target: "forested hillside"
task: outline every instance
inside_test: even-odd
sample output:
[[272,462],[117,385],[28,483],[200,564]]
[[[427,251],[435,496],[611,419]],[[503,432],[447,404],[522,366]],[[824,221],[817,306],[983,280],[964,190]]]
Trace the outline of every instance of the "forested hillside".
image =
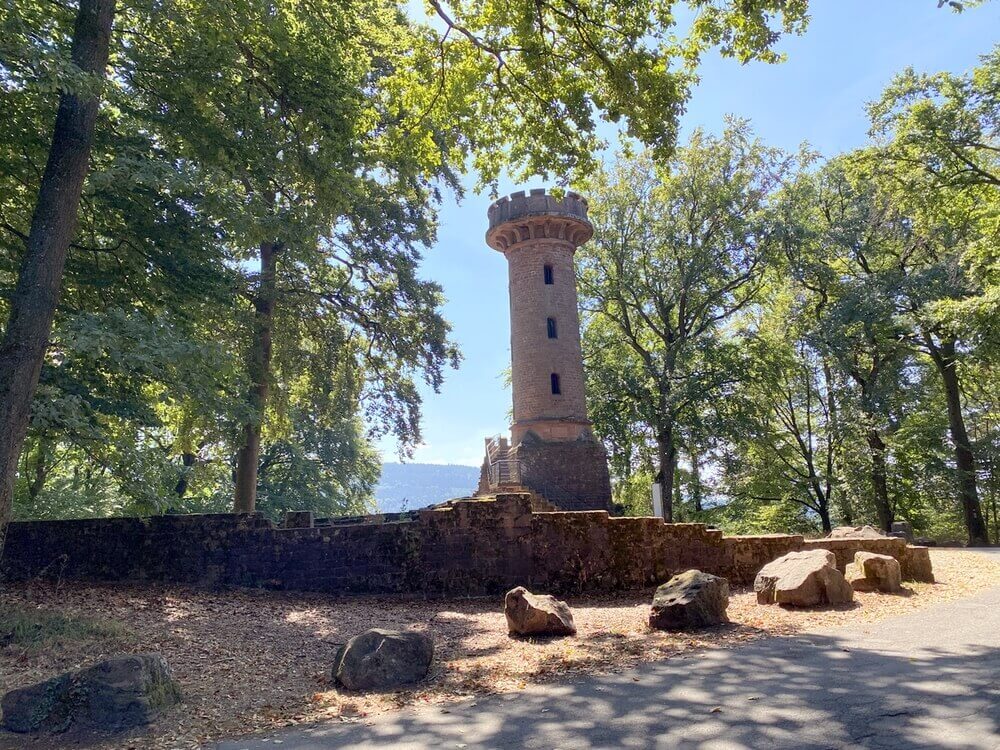
[[442,502],[453,498],[468,496],[475,490],[479,479],[479,468],[469,466],[411,463],[383,463],[380,480],[374,491],[377,508],[383,512],[395,512],[414,509]]

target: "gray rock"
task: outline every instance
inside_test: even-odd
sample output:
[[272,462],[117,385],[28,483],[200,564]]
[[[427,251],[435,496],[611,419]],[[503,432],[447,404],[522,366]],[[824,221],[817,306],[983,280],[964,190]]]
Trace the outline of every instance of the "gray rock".
[[903,521],[896,521],[892,523],[892,533],[895,535],[900,534],[909,541],[913,542],[913,531],[912,526],[909,522]]
[[649,627],[665,630],[683,630],[700,628],[728,622],[727,609],[729,598],[728,582],[723,578],[692,569],[677,575],[656,589],[649,617]]
[[891,556],[862,551],[858,551],[855,555],[854,562],[847,566],[845,577],[855,591],[895,593],[901,591],[901,568],[899,562]]
[[163,657],[157,653],[142,653],[114,657],[83,670],[65,673],[47,681],[8,692],[2,699],[3,720],[6,730],[19,733],[78,733],[117,732],[149,723],[164,709],[180,701],[180,691]]
[[571,610],[566,603],[548,595],[534,595],[522,587],[518,587],[508,592],[505,597],[504,611],[510,635],[574,635],[576,631]]
[[351,690],[388,690],[418,682],[427,676],[433,657],[434,645],[431,637],[422,633],[371,629],[352,638],[339,650],[335,659],[332,676],[336,682]]
[[756,576],[754,587],[759,604],[781,604],[795,606],[812,606],[820,604],[841,604],[853,601],[853,589],[836,567],[836,557],[828,550],[816,549],[789,553],[765,565]]

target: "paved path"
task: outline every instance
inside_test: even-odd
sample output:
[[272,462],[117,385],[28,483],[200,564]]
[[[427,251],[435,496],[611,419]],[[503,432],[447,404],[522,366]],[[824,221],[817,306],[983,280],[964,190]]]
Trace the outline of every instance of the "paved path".
[[1000,750],[1000,581],[987,593],[877,623],[751,643],[734,650],[714,649],[653,664],[620,675],[584,677],[574,682],[540,686],[517,693],[441,708],[399,711],[376,718],[369,724],[330,724],[251,739],[223,742],[216,750],[304,750],[370,748],[401,750],[440,748],[532,748],[575,750],[586,748],[698,748],[702,750],[782,748],[939,748]]

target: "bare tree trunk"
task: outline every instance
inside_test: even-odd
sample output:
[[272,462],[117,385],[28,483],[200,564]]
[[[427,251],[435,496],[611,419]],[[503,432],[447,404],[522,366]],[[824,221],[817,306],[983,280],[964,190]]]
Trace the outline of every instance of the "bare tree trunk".
[[174,491],[178,499],[182,499],[186,493],[189,485],[189,476],[190,468],[196,463],[196,454],[188,452],[182,452],[181,456],[183,469],[176,485]]
[[[17,464],[28,426],[31,403],[37,386],[60,293],[67,251],[76,229],[78,207],[89,164],[93,136],[99,104],[99,96],[63,93],[60,98],[52,140],[35,207],[17,284],[11,302],[11,310],[0,351],[0,553],[2,549],[3,531],[10,516]],[[82,70],[104,80],[116,0],[80,0],[74,31],[71,54],[73,63]]]
[[886,446],[877,429],[871,428],[867,434],[867,442],[870,450],[871,466],[870,473],[874,491],[874,502],[879,525],[883,531],[891,532],[894,515],[889,499],[887,485],[886,460],[885,461]]
[[932,357],[942,377],[946,396],[950,435],[954,444],[961,502],[970,545],[989,545],[989,540],[978,494],[975,461],[962,410],[961,399],[961,392],[956,365],[955,340],[943,341],[939,346],[931,345],[930,349]]
[[234,513],[254,513],[256,501],[261,430],[269,390],[272,342],[272,326],[276,289],[275,273],[277,256],[280,251],[280,244],[266,241],[260,245],[261,269],[257,292],[254,300],[255,310],[253,339],[248,359],[248,371],[251,385],[246,398],[253,414],[243,427],[243,443],[238,452],[235,479]]
[[[841,426],[839,420],[840,413],[834,387],[834,377],[832,369],[828,361],[824,357],[823,362],[823,371],[828,393],[829,428],[834,435],[838,437],[837,444],[838,450],[834,452],[832,447],[829,462],[834,471],[840,471],[839,452],[839,437],[841,433]],[[851,499],[848,493],[842,490],[837,493],[837,504],[840,509],[841,518],[845,525],[853,525],[854,511]]]
[[660,432],[657,442],[660,471],[659,476],[664,520],[669,523],[673,523],[673,497],[674,477],[676,470],[676,450],[673,440],[673,425]]
[[701,481],[700,464],[700,457],[698,448],[692,446],[689,450],[691,463],[692,485],[692,497],[695,511],[700,514],[703,510],[703,489]]

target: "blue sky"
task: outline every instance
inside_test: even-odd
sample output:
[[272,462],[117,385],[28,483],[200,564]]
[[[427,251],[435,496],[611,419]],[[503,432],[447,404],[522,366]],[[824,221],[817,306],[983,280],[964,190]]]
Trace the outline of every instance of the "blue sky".
[[[783,40],[778,48],[787,54],[786,62],[776,65],[752,64],[746,66],[712,55],[703,62],[701,78],[684,118],[682,139],[698,126],[718,133],[726,114],[748,118],[759,135],[771,145],[794,151],[804,140],[827,157],[865,143],[868,125],[863,105],[877,97],[895,73],[910,65],[921,71],[966,71],[1000,39],[1000,3],[992,2],[958,15],[937,7],[937,0],[812,0],[810,27],[804,35]],[[489,196],[471,193],[476,178],[469,176],[466,198],[459,204],[448,202],[441,212],[438,242],[426,255],[423,275],[442,284],[447,301],[443,309],[465,358],[459,371],[449,371],[440,394],[424,389],[423,445],[416,450],[413,461],[478,465],[482,458],[484,437],[506,431],[511,398],[500,377],[509,360],[509,322],[505,260],[483,242]],[[395,443],[387,440],[380,444],[385,460],[397,461]],[[501,183],[501,192],[543,185]]]

